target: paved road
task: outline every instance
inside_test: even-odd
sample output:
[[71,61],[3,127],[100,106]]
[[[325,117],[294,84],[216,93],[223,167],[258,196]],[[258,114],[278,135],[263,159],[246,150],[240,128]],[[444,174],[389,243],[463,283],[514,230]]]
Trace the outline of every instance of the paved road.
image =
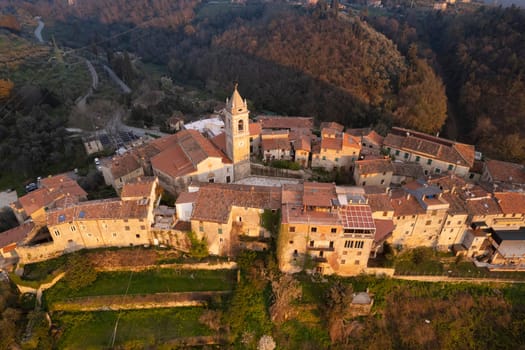
[[99,80],[98,75],[93,65],[89,60],[85,59],[86,64],[91,76],[92,82],[91,86],[88,91],[87,94],[83,96],[77,100],[77,107],[82,110],[85,110],[86,102],[87,104],[87,99],[91,96],[98,86]]
[[128,94],[131,93],[132,90],[121,80],[111,68],[106,65],[103,65],[104,70],[108,73],[110,77],[120,88],[124,94]]
[[37,39],[40,43],[44,43],[41,32],[45,25],[43,21],[41,19],[39,16],[34,18],[38,20],[38,25],[34,32],[34,34]]

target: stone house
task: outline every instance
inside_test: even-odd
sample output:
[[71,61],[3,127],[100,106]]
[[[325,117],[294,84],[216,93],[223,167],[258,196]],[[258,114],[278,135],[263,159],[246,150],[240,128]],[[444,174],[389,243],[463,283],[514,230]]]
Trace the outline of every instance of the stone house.
[[383,145],[384,137],[378,134],[377,132],[370,128],[362,128],[360,129],[347,129],[346,133],[360,138],[361,146],[361,154],[366,156],[367,155],[381,155],[381,150]]
[[291,160],[291,155],[292,149],[289,138],[289,134],[288,130],[278,130],[274,131],[270,130],[263,130],[261,136],[261,146],[262,156],[265,161],[280,160]]
[[236,255],[239,249],[261,246],[257,243],[270,237],[270,232],[262,226],[261,216],[265,210],[278,211],[280,207],[280,192],[278,188],[261,186],[212,184],[204,184],[198,190],[191,219],[191,228],[198,238],[206,240],[210,255],[231,256]]
[[112,186],[118,194],[125,183],[134,179],[145,175],[144,169],[135,153],[130,152],[110,159],[102,159],[100,167],[106,184]]
[[370,159],[368,158],[363,160],[359,160],[355,162],[354,172],[353,176],[356,184],[362,186],[380,186],[389,187],[390,185],[393,173],[393,166],[390,158],[382,158]]
[[470,168],[473,166],[475,153],[473,146],[456,142],[407,129],[394,127],[391,131],[385,138],[383,142],[383,146],[386,150],[395,160],[399,160],[405,162],[413,162],[421,164],[425,175],[438,174],[449,172],[464,178],[468,176]]
[[525,165],[495,160],[486,160],[484,164],[481,177],[481,181],[491,183],[494,187],[494,189],[499,191],[506,190],[516,190],[525,187]]
[[171,192],[176,193],[185,190],[188,185],[193,181],[198,182],[215,182],[228,183],[234,181],[234,171],[232,162],[217,148],[207,139],[202,136],[198,131],[192,130],[183,130],[174,135],[175,142],[169,147],[152,158],[151,161],[154,175],[158,177],[163,188]]
[[355,162],[358,158],[361,150],[360,139],[347,133],[342,133],[332,129],[323,129],[321,133],[321,143],[313,147],[312,156],[312,168],[322,168],[328,171],[340,168],[348,171],[352,171]]
[[61,174],[41,179],[38,184],[39,188],[21,197],[15,202],[10,205],[20,224],[30,218],[38,224],[44,224],[45,220],[46,210],[67,205],[71,205],[87,199],[87,193],[80,187],[76,181],[70,178],[68,174]]
[[363,196],[351,188],[337,187],[333,184],[319,183],[306,183],[295,185],[282,185],[282,219],[278,247],[279,266],[282,272],[293,273],[305,269],[324,274],[357,275],[366,268],[375,233],[375,227],[370,207]]

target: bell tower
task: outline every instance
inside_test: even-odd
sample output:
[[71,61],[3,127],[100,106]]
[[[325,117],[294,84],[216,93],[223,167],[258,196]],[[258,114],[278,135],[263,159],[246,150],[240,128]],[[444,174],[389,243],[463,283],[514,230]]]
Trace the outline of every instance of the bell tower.
[[241,179],[250,175],[250,154],[249,111],[247,105],[247,101],[241,97],[237,89],[237,84],[235,84],[233,93],[231,98],[226,100],[225,126],[226,142],[226,149],[227,155],[234,164],[234,181]]

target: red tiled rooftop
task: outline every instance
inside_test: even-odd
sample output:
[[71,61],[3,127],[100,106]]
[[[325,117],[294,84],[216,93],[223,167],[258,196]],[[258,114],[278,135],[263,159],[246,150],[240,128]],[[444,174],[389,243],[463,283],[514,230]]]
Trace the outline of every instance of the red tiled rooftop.
[[492,178],[496,182],[501,182],[514,183],[525,184],[525,166],[516,163],[512,163],[496,160],[487,160],[485,163],[486,167]]
[[494,195],[501,209],[504,214],[519,214],[517,213],[525,214],[525,193],[509,192],[495,192]]
[[369,159],[361,160],[356,162],[356,166],[358,170],[361,175],[366,174],[376,174],[389,172],[393,172],[393,166],[391,160],[382,158],[383,159]]
[[262,128],[262,123],[258,122],[250,122],[249,125],[249,130],[250,136],[257,136],[261,134]]
[[227,223],[232,206],[262,209],[279,209],[281,201],[279,188],[272,187],[225,184],[209,184],[201,187],[198,192],[198,195],[192,217],[192,220],[207,221],[223,223]]
[[392,220],[380,220],[374,219],[374,222],[376,229],[374,240],[377,243],[384,241],[393,231],[394,229],[394,224]]
[[337,198],[336,189],[335,184],[329,183],[321,183],[305,182],[303,189],[303,205],[307,206],[318,207],[331,207],[333,204],[331,200]]
[[149,197],[152,191],[153,186],[155,185],[156,179],[155,177],[139,177],[128,182],[123,186],[121,194],[121,198],[132,198],[145,197]]
[[198,191],[196,192],[184,192],[180,193],[175,202],[175,204],[192,203],[194,203],[196,200],[198,196],[199,192]]
[[142,200],[134,200],[124,201],[117,199],[104,200],[84,202],[72,207],[52,210],[47,212],[47,225],[56,225],[66,222],[101,219],[143,219],[147,218],[148,210],[148,203]]
[[313,118],[309,117],[294,117],[272,116],[258,116],[257,120],[262,123],[262,129],[289,129],[304,128],[313,129]]
[[291,146],[287,136],[285,137],[284,137],[262,138],[262,148],[264,151],[273,150],[283,150],[287,151],[291,150]]
[[8,246],[13,245],[25,240],[28,235],[34,230],[35,226],[34,222],[28,222],[16,227],[6,231],[0,233],[0,249]]

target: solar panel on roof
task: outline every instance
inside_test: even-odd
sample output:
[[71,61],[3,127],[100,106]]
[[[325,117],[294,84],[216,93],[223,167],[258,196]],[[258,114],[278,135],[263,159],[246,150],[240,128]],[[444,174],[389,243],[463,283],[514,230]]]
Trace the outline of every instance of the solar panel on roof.
[[60,222],[64,222],[65,220],[65,215],[61,214],[60,216],[59,214],[58,221]]
[[85,212],[84,211],[80,211],[79,216],[79,218],[85,218]]

